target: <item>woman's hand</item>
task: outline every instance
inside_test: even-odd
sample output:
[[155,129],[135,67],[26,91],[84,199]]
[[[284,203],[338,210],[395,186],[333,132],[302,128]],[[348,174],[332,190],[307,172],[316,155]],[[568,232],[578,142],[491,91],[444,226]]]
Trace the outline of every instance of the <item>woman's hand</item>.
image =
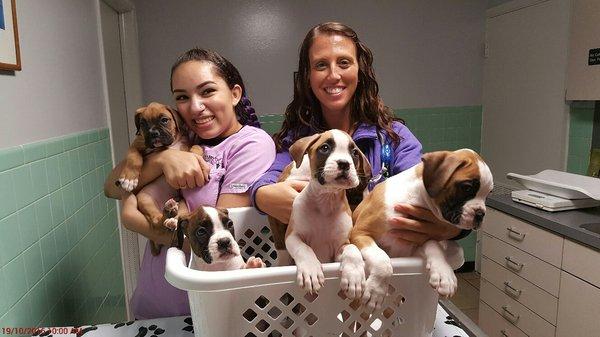
[[168,149],[156,154],[160,156],[156,160],[162,168],[162,171],[168,184],[177,189],[184,188],[193,188],[203,186],[209,179],[210,165],[204,161],[202,157],[194,153],[171,149]]
[[130,194],[123,198],[123,205],[121,213],[121,219],[124,226],[130,230],[141,234],[153,241],[166,247],[170,246],[172,235],[172,233],[165,231],[160,232],[152,230],[148,221],[142,213],[138,209],[138,205],[136,195]]
[[283,182],[262,186],[256,191],[256,204],[259,209],[285,224],[289,223],[293,202],[297,195],[305,188],[309,181],[288,180]]
[[411,244],[421,245],[426,241],[431,239],[439,241],[452,239],[460,233],[461,229],[443,222],[436,218],[430,210],[406,204],[397,204],[394,209],[405,216],[398,215],[390,219],[389,225],[393,228],[391,232],[396,236],[396,240]]

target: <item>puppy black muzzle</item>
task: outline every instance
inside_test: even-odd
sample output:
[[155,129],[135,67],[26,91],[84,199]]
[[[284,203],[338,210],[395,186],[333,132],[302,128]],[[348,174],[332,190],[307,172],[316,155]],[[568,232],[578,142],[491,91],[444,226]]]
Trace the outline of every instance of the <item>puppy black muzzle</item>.
[[473,222],[474,229],[478,229],[481,225],[485,215],[485,211],[479,209],[475,211],[475,214],[473,220],[474,224]]

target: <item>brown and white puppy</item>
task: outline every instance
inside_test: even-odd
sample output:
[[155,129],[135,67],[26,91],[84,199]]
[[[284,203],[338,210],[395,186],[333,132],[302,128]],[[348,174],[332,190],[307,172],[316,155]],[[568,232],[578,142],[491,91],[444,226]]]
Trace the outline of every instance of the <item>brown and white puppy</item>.
[[[289,224],[285,234],[285,244],[297,267],[297,280],[300,287],[312,293],[317,292],[324,285],[324,277],[321,264],[336,261],[342,261],[342,265],[347,269],[346,278],[357,279],[364,276],[364,265],[360,253],[356,247],[349,244],[349,234],[352,227],[351,211],[346,196],[346,190],[357,187],[361,181],[356,166],[370,167],[365,157],[348,134],[339,130],[330,130],[323,133],[300,139],[290,147],[290,154],[294,161],[296,169],[309,169],[310,181],[294,200]],[[342,287],[351,281],[342,279]],[[352,289],[353,295],[356,290]]]
[[[114,183],[130,193],[137,187],[144,156],[149,154],[169,148],[173,148],[185,151],[191,151],[199,155],[203,154],[202,148],[196,144],[190,149],[185,136],[183,123],[177,112],[169,107],[160,103],[152,102],[146,107],[142,107],[136,110],[135,123],[137,130],[137,135],[127,152],[125,164],[119,179]],[[162,176],[151,183],[143,187],[136,195],[140,212],[144,215],[150,224],[152,230],[158,232],[164,232],[162,206],[169,198],[178,198],[179,191],[171,187]],[[150,241],[152,255],[159,255],[161,246],[154,242]]]
[[354,226],[350,235],[350,242],[356,245],[360,250],[364,259],[369,276],[366,282],[362,300],[371,310],[380,307],[387,290],[387,283],[392,273],[391,257],[418,255],[423,256],[429,275],[429,283],[442,296],[452,296],[456,290],[457,282],[453,270],[461,266],[464,261],[462,249],[456,242],[429,240],[419,247],[400,243],[395,239],[389,224],[389,219],[399,215],[394,209],[395,204],[404,203],[428,209],[439,219],[462,229],[477,229],[481,224],[486,211],[485,200],[493,186],[493,179],[489,168],[480,156],[472,150],[463,149],[452,152],[446,151],[434,152],[423,155],[422,162],[376,186],[353,213]]
[[234,225],[225,208],[199,207],[191,213],[183,214],[178,214],[178,203],[171,199],[165,203],[164,211],[166,219],[164,225],[168,228],[175,230],[171,246],[182,249],[184,237],[188,237],[192,251],[194,255],[193,264],[194,269],[205,271],[219,271],[266,267],[261,259],[252,257],[245,263],[242,258],[239,247],[234,237]]

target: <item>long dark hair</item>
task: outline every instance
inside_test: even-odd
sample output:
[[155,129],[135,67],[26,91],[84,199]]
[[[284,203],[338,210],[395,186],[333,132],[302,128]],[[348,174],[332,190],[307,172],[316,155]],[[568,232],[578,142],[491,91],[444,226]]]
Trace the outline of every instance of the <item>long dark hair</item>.
[[216,72],[227,84],[231,90],[236,84],[240,86],[242,90],[242,98],[234,108],[238,121],[243,125],[250,125],[260,128],[260,124],[246,92],[242,77],[236,67],[228,60],[216,52],[200,48],[192,48],[181,55],[171,67],[170,84],[171,92],[173,91],[172,82],[174,72],[181,64],[192,61],[204,61],[212,63]]
[[396,120],[403,121],[394,117],[391,109],[385,105],[379,95],[379,90],[372,65],[373,57],[371,50],[360,41],[355,31],[342,23],[334,22],[326,22],[318,25],[309,30],[300,48],[298,70],[294,77],[294,94],[292,102],[286,108],[284,121],[281,130],[272,136],[279,152],[284,147],[283,140],[291,132],[291,142],[306,135],[301,130],[313,130],[319,132],[329,129],[323,117],[320,103],[310,87],[310,68],[309,51],[315,37],[320,34],[344,36],[352,40],[356,47],[357,59],[359,67],[358,76],[358,85],[352,99],[350,118],[351,125],[360,122],[364,122],[385,130],[395,144],[401,139],[392,129],[392,122]]

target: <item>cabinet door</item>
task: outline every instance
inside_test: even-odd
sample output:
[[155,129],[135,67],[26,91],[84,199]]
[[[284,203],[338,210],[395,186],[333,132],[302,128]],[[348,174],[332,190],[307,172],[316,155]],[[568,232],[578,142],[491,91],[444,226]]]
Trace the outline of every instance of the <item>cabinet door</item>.
[[534,173],[549,168],[561,170],[565,168],[566,156],[568,107],[563,100],[565,96],[570,4],[570,0],[550,0],[486,19],[486,38],[489,54],[484,63],[482,153],[490,167],[495,179],[500,182],[509,182],[505,177],[508,172],[519,172]]
[[569,46],[568,79],[566,100],[600,100],[600,64],[593,65],[589,65],[590,50],[595,49],[593,58],[600,61],[600,41],[598,37],[600,33],[600,1],[596,0],[573,0],[573,8]]
[[595,287],[584,281],[568,273],[563,271],[561,275],[560,295],[559,299],[557,325],[557,337],[581,337],[598,336],[600,333],[600,322],[598,314],[600,311],[600,289]]

